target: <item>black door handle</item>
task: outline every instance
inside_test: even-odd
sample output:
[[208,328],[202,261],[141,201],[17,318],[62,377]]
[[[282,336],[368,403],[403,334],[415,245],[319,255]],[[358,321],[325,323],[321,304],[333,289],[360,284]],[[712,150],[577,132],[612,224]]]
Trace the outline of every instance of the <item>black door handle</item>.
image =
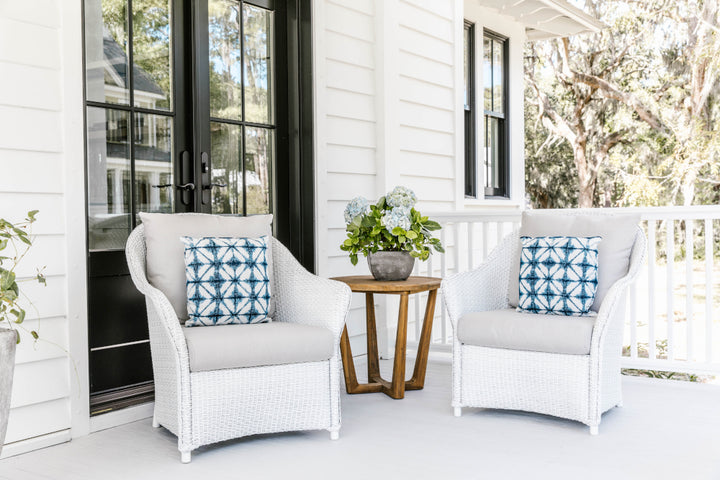
[[214,187],[223,188],[227,187],[227,184],[211,183],[211,184],[203,186],[203,190],[209,190],[213,188]]
[[166,188],[174,186],[171,184],[160,184],[158,185],[152,185],[152,188]]
[[188,183],[183,184],[179,185],[176,185],[176,188],[180,189],[178,190],[189,191],[193,191],[195,190],[195,186],[194,183],[190,182]]

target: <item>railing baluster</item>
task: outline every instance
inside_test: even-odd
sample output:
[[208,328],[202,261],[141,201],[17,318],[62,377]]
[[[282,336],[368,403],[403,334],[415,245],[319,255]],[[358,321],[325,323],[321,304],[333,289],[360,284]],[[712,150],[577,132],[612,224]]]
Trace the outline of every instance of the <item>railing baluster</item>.
[[629,296],[628,315],[630,323],[630,354],[631,358],[637,358],[637,319],[636,315],[637,307],[637,290],[636,285],[634,282],[630,288]]
[[[444,308],[440,308],[441,326],[441,343],[446,343],[447,339],[447,335],[446,314]],[[441,278],[445,278],[447,275],[447,254],[441,256]],[[446,227],[441,230],[441,243],[448,248],[446,231]],[[453,243],[453,248],[457,251],[457,236],[456,236]],[[442,302],[439,303],[442,305]]]
[[685,219],[685,241],[686,285],[686,326],[687,360],[694,361],[694,333],[693,290],[693,272],[694,250],[694,221],[690,219]]
[[503,231],[504,223],[500,221],[499,220],[496,224],[496,242],[495,246],[499,245],[501,242],[504,235],[503,236]]
[[482,250],[483,254],[482,261],[484,262],[488,255],[488,250],[489,226],[487,220],[482,223]]
[[474,250],[475,246],[474,237],[475,222],[468,222],[468,266],[468,271],[473,270],[474,266]]
[[673,330],[674,328],[674,285],[673,281],[674,259],[674,219],[666,219],[666,255],[667,259],[666,286],[667,310],[667,360],[674,360]]
[[657,261],[656,250],[656,224],[655,220],[648,220],[648,352],[650,360],[656,360],[656,340],[655,327],[657,320],[655,314],[655,266]]
[[705,334],[706,346],[705,361],[709,364],[713,362],[713,279],[714,257],[714,232],[712,219],[704,219],[705,249],[705,322],[706,320]]

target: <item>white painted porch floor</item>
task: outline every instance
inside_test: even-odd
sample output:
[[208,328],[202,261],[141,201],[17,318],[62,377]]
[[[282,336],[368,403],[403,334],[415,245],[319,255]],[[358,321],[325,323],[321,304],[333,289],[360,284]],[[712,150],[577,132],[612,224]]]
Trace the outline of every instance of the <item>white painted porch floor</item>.
[[149,419],[99,432],[72,442],[0,461],[0,479],[17,480],[201,479],[359,479],[363,478],[428,479],[672,479],[703,480],[720,479],[720,387],[624,377],[625,407],[604,414],[598,437],[590,436],[586,427],[578,423],[527,413],[465,408],[462,418],[453,418],[450,403],[450,364],[431,363],[424,391],[407,392],[405,400],[397,401],[380,394],[342,396],[343,424],[340,440],[331,442],[326,431],[256,436],[205,447],[193,452],[192,464],[181,465],[175,437],[163,429],[152,429]]

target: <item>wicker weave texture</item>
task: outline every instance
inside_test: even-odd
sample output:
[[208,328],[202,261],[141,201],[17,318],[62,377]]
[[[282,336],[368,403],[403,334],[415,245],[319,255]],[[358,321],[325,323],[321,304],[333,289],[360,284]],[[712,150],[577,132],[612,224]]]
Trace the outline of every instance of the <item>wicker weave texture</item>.
[[126,255],[133,282],[146,299],[156,395],[155,420],[178,437],[178,449],[186,455],[192,450],[204,445],[252,434],[315,429],[326,429],[336,433],[340,427],[340,379],[339,340],[349,308],[351,293],[348,285],[318,277],[306,271],[279,241],[272,239],[273,263],[273,294],[278,302],[274,320],[326,327],[334,333],[336,347],[333,357],[326,361],[190,373],[187,345],[181,325],[171,304],[163,293],[149,284],[146,278],[144,228],[141,224],[132,232],[126,245]]
[[457,322],[463,315],[473,312],[504,309],[508,307],[508,278],[511,262],[517,261],[516,248],[519,237],[517,230],[504,239],[481,266],[473,271],[455,274],[442,281],[443,298],[453,326],[453,382],[452,407],[480,407],[523,410],[577,420],[592,427],[598,427],[603,412],[622,403],[620,367],[625,308],[625,295],[628,287],[636,278],[646,256],[646,241],[643,232],[638,227],[631,255],[628,273],[611,287],[603,301],[595,321],[589,355],[569,355],[479,347],[461,344],[457,339]]

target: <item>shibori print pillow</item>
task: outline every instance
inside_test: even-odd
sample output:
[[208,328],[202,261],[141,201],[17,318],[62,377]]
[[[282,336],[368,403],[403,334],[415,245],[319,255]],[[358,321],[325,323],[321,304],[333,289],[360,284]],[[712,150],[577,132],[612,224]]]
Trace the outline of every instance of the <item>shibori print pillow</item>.
[[271,291],[268,270],[268,236],[256,238],[204,237],[200,238],[180,237],[185,246],[184,255],[186,268],[187,304],[189,317],[184,326],[202,326],[261,323],[270,321],[268,315]]
[[518,311],[542,314],[571,315],[576,316],[588,314],[594,302],[598,279],[598,246],[602,239],[598,236],[589,237],[545,236],[543,237],[521,237],[522,245],[520,263]]

